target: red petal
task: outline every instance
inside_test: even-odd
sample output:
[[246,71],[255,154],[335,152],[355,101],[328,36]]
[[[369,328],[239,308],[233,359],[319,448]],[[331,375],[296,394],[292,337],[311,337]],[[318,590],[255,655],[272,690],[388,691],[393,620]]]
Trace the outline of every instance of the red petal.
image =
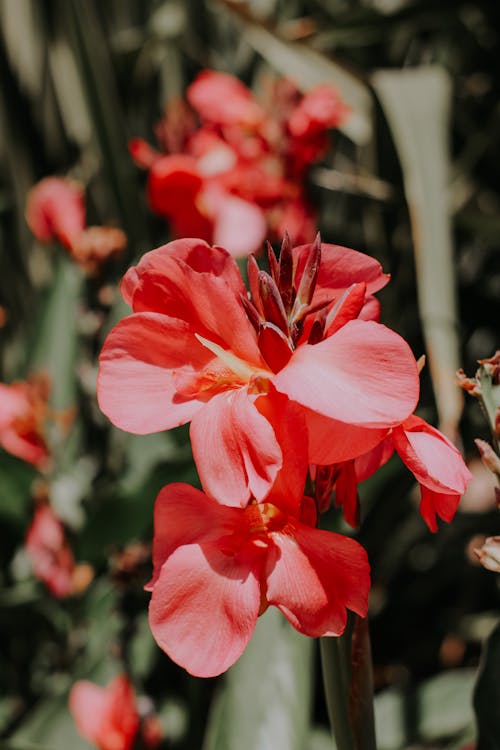
[[349,424],[323,416],[306,408],[304,412],[308,428],[309,438],[309,454],[311,463],[319,465],[328,465],[343,462],[360,456],[379,444],[387,432],[386,428],[376,429],[369,429]]
[[348,323],[331,337],[313,346],[307,344],[299,346],[286,366],[272,378],[277,389],[287,394],[290,398],[320,414],[345,423],[374,428],[389,427],[400,423],[412,412],[418,399],[419,385],[416,363],[409,347],[401,337],[389,329],[377,323],[355,320]]
[[190,431],[193,454],[204,490],[223,504],[244,507],[252,495],[258,499],[264,498],[268,493],[282,464],[282,454],[272,427],[254,406],[254,397],[249,396],[245,387],[215,395],[193,418]]
[[453,519],[459,503],[461,494],[447,494],[440,492],[434,492],[421,484],[421,495],[420,512],[430,531],[437,532],[438,528],[436,516],[449,523]]
[[195,236],[208,240],[212,239],[213,224],[212,219],[199,209],[197,202],[197,197],[200,192],[204,182],[203,176],[199,174],[195,160],[186,155],[162,156],[152,164],[148,177],[148,195],[150,204],[153,211],[165,217],[171,222],[174,232],[178,236]]
[[213,540],[230,533],[241,521],[241,511],[220,505],[202,492],[186,484],[174,483],[163,488],[156,499],[154,517],[153,562],[154,569],[152,581],[146,587],[151,590],[159,575],[161,567],[171,553],[182,545]]
[[258,398],[255,404],[261,414],[263,414],[272,426],[278,443],[282,452],[282,467],[278,473],[269,496],[265,499],[284,511],[297,517],[300,512],[300,508],[303,498],[305,481],[308,467],[307,429],[302,409],[281,394],[272,389],[269,394]]
[[[267,226],[265,215],[260,207],[253,203],[244,200],[236,196],[225,193],[218,198],[216,202],[209,200],[207,204],[214,219],[213,240],[215,244],[228,248],[233,256],[238,258],[246,257],[252,253],[259,251],[266,236]],[[206,198],[205,193],[202,198]]]
[[[195,238],[186,238],[172,241],[149,252],[144,254],[137,265],[129,269],[123,278],[121,286],[122,296],[129,305],[133,306],[133,296],[142,275],[148,272],[155,272],[159,275],[169,276],[172,266],[172,260],[184,261],[190,268],[199,273],[208,273],[217,276],[222,276],[236,295],[246,292],[242,278],[236,263],[228,251],[220,247],[212,247],[203,240]],[[166,307],[154,308],[158,311],[170,314],[168,305],[175,300],[165,300]],[[162,302],[157,300],[158,305]]]
[[355,465],[358,482],[363,481],[368,478],[374,473],[390,459],[394,452],[394,447],[391,436],[384,438],[370,451],[356,458]]
[[49,177],[42,180],[30,190],[27,200],[26,211],[26,219],[29,227],[37,239],[44,242],[48,242],[55,238],[69,248],[77,240],[85,225],[85,211],[83,189],[79,184],[69,179],[54,177]]
[[106,689],[86,680],[78,681],[72,688],[69,699],[69,706],[79,733],[101,750],[131,750],[139,727],[139,721],[133,689],[125,675],[120,675],[110,682]]
[[347,523],[353,527],[359,526],[360,522],[360,514],[359,501],[357,489],[357,479],[353,459],[342,465],[339,475],[335,484],[335,505],[342,508],[344,517]]
[[[384,287],[389,281],[389,275],[383,273],[380,263],[373,258],[365,254],[349,248],[330,244],[322,243],[322,260],[313,301],[316,302],[320,295],[325,297],[332,296],[334,292],[346,289],[354,283],[365,282],[367,286],[367,293],[372,294]],[[300,281],[308,252],[309,245],[304,245],[293,248],[293,254],[297,264],[295,283],[296,288]]]
[[178,548],[165,562],[153,590],[149,613],[150,626],[154,636],[160,647],[177,663],[195,676],[208,677],[222,673],[237,660],[249,642],[255,626],[260,606],[260,556],[255,558],[230,554],[220,549],[218,541],[200,544],[192,544]]
[[138,434],[146,434],[171,428],[188,422],[203,404],[193,400],[181,401],[176,399],[178,373],[194,373],[202,370],[214,356],[196,340],[193,329],[186,323],[155,313],[136,313],[119,322],[106,339],[100,357],[100,367],[98,381],[98,399],[100,408],[117,427]]
[[463,494],[471,477],[460,453],[450,441],[436,429],[429,425],[422,419],[413,416],[400,427],[393,430],[392,437],[395,448],[404,462],[415,476],[418,481],[429,489],[438,492]]
[[310,528],[291,519],[285,533],[271,533],[275,548],[270,548],[267,565],[267,600],[281,610],[297,630],[309,636],[340,635],[345,628],[347,616],[346,607],[364,617],[367,613],[370,578],[366,552],[355,540],[329,532]]
[[[257,346],[256,335],[240,301],[239,294],[235,294],[232,287],[235,283],[229,263],[229,284],[226,280],[226,275],[217,275],[211,272],[200,272],[183,261],[165,253],[149,258],[147,267],[139,265],[127,273],[124,283],[124,293],[128,296],[132,293],[133,308],[137,312],[150,311],[159,312],[190,324],[197,333],[215,343],[231,350],[233,354],[260,367],[265,366]],[[206,247],[206,254],[219,256],[224,252],[221,248],[213,249]]]
[[256,103],[250,90],[238,79],[230,74],[208,70],[201,72],[187,90],[187,98],[192,107],[196,110],[202,119],[221,125],[239,125],[249,127],[256,127],[264,118],[264,114],[260,106]]

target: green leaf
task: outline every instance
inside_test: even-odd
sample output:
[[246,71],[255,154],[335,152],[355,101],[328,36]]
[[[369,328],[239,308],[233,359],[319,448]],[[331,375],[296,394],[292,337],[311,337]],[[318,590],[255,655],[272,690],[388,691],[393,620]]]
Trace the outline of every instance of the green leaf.
[[7,453],[0,452],[0,519],[13,522],[17,525],[24,525],[31,500],[31,486],[35,476],[35,471],[31,466]]
[[500,746],[500,682],[499,678],[500,670],[500,625],[499,623],[488,639],[482,657],[482,661],[474,693],[474,707],[476,715],[478,734],[477,750],[497,750]]
[[77,353],[77,321],[80,298],[84,278],[82,273],[69,257],[61,256],[58,262],[55,276],[42,310],[39,316],[28,364],[32,372],[44,372],[48,374],[51,384],[50,400],[53,409],[66,409],[74,404],[76,393],[76,376],[75,365]]
[[459,345],[451,218],[448,203],[449,153],[449,119],[451,100],[451,80],[446,70],[437,65],[401,70],[380,70],[373,75],[372,81],[385,113],[402,166],[405,192],[410,214],[415,255],[419,306],[441,428],[448,436],[455,437],[462,410],[463,397],[455,384],[455,374],[459,366]]
[[239,661],[228,671],[222,691],[219,695],[210,718],[203,750],[261,750],[265,748],[286,748],[290,750],[303,750],[309,730],[312,683],[312,664],[313,640],[298,634],[275,608],[271,608],[258,622],[253,638]]

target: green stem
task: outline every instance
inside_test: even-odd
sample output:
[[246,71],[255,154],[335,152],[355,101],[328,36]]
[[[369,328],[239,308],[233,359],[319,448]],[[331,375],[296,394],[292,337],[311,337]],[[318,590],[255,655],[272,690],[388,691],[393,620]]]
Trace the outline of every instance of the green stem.
[[350,631],[339,637],[320,637],[320,650],[326,703],[330,723],[336,744],[337,750],[354,750],[354,742],[349,721],[349,680],[347,679],[343,649],[344,643],[340,644],[341,639],[350,638]]

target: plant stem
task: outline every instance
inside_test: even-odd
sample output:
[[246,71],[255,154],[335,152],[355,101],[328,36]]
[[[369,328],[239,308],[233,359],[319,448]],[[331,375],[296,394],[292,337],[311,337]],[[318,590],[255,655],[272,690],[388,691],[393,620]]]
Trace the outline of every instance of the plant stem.
[[340,639],[348,637],[350,642],[350,631],[339,637],[320,637],[320,650],[326,703],[330,723],[336,744],[337,750],[354,750],[354,743],[351,728],[349,722],[349,682],[346,678],[345,662],[342,652],[343,644],[340,644]]

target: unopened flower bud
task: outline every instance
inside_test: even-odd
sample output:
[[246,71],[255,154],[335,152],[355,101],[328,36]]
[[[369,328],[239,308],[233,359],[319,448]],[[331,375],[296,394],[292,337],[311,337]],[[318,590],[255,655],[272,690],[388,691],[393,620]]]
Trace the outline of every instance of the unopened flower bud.
[[481,548],[475,550],[476,555],[477,555],[482,566],[494,572],[500,572],[500,536],[488,537]]
[[500,458],[486,441],[476,438],[475,443],[480,453],[483,464],[493,473],[500,478]]

